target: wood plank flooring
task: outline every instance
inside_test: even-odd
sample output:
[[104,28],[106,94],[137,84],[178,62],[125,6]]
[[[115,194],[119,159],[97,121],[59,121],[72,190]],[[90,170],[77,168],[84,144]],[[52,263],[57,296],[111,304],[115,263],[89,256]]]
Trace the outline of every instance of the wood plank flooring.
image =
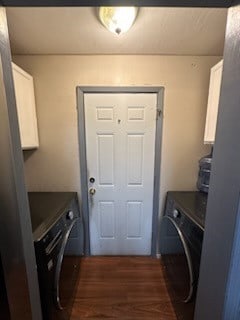
[[71,320],[96,319],[105,319],[109,320],[114,319],[128,320],[141,319],[148,320],[152,319],[165,320],[177,320],[168,294],[163,275],[163,267],[159,259],[153,259],[149,257],[90,257],[88,258],[83,258],[81,262],[80,277],[72,312]]

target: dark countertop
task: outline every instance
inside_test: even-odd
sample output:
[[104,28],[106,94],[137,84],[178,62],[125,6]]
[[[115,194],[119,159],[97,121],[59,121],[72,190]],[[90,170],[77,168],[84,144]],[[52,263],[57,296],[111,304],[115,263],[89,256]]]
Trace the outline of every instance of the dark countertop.
[[29,192],[28,194],[29,200],[32,228],[34,240],[38,240],[42,235],[46,233],[58,219],[62,214],[72,200],[76,197],[77,193],[75,192]]
[[182,210],[185,214],[187,216],[196,224],[203,230],[204,230],[205,224],[205,220],[207,201],[207,194],[202,192],[196,191],[171,191],[167,193],[176,201],[176,203],[180,210]]

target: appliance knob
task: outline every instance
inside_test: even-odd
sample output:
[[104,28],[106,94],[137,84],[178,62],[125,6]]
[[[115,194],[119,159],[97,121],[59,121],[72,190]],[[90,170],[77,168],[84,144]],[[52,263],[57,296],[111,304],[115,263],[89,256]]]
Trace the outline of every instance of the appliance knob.
[[73,220],[74,216],[74,215],[73,211],[69,211],[66,216],[67,219],[69,220]]
[[180,217],[180,212],[176,209],[174,209],[173,212],[173,217],[176,218]]

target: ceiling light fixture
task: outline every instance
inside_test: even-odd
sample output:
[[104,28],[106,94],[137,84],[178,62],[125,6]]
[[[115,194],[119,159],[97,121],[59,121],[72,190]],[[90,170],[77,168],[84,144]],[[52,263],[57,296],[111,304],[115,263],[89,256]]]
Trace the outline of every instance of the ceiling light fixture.
[[105,27],[111,32],[119,35],[126,32],[130,29],[134,22],[137,15],[138,9],[139,8],[133,7],[100,7],[99,12],[99,16],[100,20]]

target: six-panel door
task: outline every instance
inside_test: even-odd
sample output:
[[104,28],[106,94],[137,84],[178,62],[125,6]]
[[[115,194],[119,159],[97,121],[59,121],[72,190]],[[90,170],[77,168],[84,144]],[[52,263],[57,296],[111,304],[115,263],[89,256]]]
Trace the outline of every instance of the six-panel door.
[[[149,255],[151,251],[152,218],[153,196],[154,158],[156,115],[156,109],[157,99],[156,94],[105,94],[84,94],[85,117],[86,127],[86,140],[88,175],[88,180],[89,194],[90,241],[91,255]],[[90,177],[96,180],[90,183]]]

